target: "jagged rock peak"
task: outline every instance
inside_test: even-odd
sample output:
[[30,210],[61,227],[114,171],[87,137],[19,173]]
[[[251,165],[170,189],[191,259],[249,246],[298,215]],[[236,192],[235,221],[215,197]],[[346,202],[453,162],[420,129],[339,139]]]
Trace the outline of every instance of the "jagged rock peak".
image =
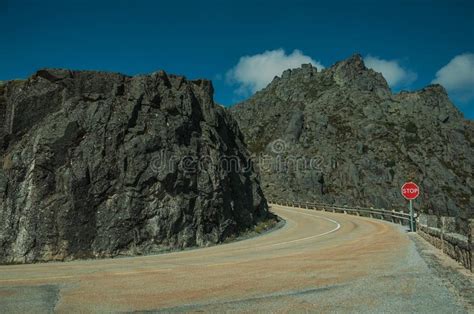
[[438,84],[431,84],[422,89],[422,91],[427,92],[432,92],[438,94],[439,94],[447,96],[448,94],[446,90],[442,85]]
[[[355,54],[345,60],[336,63],[330,67],[320,71],[311,64],[304,64],[298,68],[285,70],[280,77],[276,76],[273,80],[264,90],[271,90],[279,96],[285,99],[297,100],[302,101],[305,97],[317,95],[327,88],[335,84],[341,87],[373,93],[382,99],[388,99],[392,94],[390,89],[386,81],[381,74],[374,71],[366,67],[360,54]],[[261,94],[257,91],[256,96]]]
[[[356,53],[347,59],[336,63],[328,69],[324,70],[325,71],[332,70],[330,69],[337,70],[341,70],[341,68],[351,68],[358,71],[366,71],[368,70],[365,65],[363,59],[361,55]],[[300,67],[292,69],[288,69],[282,72],[281,78],[289,78],[289,77],[301,74],[314,74],[318,72],[318,68],[310,63],[307,64],[302,64]],[[275,78],[279,78],[278,76]]]
[[345,60],[337,62],[333,67],[337,68],[344,67],[349,67],[362,71],[367,69],[365,65],[362,57],[360,54],[356,53],[350,57]]
[[380,97],[385,98],[391,94],[391,92],[387,82],[381,73],[376,72],[372,69],[368,69],[365,65],[362,56],[359,54],[355,54],[347,59],[336,63],[328,69],[328,73],[331,73],[336,83],[341,86],[345,86],[370,91],[375,91]]

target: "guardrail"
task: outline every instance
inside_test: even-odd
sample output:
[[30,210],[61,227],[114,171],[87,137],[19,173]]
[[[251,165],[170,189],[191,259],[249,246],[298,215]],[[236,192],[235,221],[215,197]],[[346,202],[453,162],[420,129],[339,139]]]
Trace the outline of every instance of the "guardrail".
[[351,214],[359,216],[374,218],[385,220],[405,225],[409,225],[410,219],[410,215],[411,214],[399,211],[380,209],[360,207],[356,206],[356,207],[351,206],[351,207],[343,205],[336,205],[320,203],[303,202],[295,201],[267,200],[271,204],[286,206],[303,208],[308,209],[312,209],[324,211],[329,211],[337,213]]
[[[444,229],[444,222],[442,227],[436,226],[431,226],[422,219],[424,214],[421,214],[420,223],[418,233],[430,243],[461,264],[466,268],[472,272],[474,264],[474,245],[472,242],[474,238],[474,219],[469,219],[469,231],[467,236],[461,235],[454,233],[446,233]],[[349,206],[295,201],[268,200],[269,204],[302,208],[348,214],[380,219],[409,226],[410,222],[410,214],[401,211]],[[441,221],[445,220],[453,217],[441,217]],[[417,218],[414,226],[416,231]]]

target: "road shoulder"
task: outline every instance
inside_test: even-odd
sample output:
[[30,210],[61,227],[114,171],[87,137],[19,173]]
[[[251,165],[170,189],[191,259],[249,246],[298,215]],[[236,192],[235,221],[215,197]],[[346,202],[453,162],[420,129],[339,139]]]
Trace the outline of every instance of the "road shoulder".
[[420,236],[414,233],[410,233],[409,237],[413,241],[418,252],[433,273],[438,276],[450,291],[454,293],[465,307],[468,312],[474,312],[474,274],[469,271],[455,261],[444,254],[441,251],[430,244]]

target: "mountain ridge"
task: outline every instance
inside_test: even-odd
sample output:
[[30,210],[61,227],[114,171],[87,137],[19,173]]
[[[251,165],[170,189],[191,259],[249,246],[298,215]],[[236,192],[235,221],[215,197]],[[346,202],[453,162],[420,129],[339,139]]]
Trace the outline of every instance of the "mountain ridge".
[[[413,180],[421,185],[422,195],[415,203],[415,209],[425,212],[462,217],[472,217],[474,206],[474,182],[473,177],[474,161],[473,124],[451,102],[443,86],[436,84],[429,85],[417,91],[392,93],[382,75],[366,67],[361,56],[357,54],[320,71],[310,64],[306,64],[296,69],[286,70],[259,92],[228,109],[238,122],[250,150],[258,160],[263,155],[271,157],[273,169],[269,170],[267,164],[261,172],[263,189],[269,200],[285,197],[306,201],[320,201],[332,203],[402,209],[406,208],[406,202],[399,193],[402,182]],[[321,169],[314,169],[274,171],[279,158],[284,160],[290,158],[322,158]],[[275,153],[274,144],[284,141],[285,150]]]

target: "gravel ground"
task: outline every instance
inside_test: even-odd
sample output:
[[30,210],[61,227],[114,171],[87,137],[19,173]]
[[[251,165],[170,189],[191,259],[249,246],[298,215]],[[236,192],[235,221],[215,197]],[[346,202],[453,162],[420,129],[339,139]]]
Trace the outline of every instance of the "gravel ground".
[[28,286],[6,287],[0,287],[0,313],[52,313],[59,297],[59,287],[55,285],[42,285],[40,286]]
[[445,286],[453,292],[464,305],[469,312],[474,313],[474,274],[467,270],[461,265],[446,255],[440,250],[431,245],[417,234],[410,234],[410,237],[413,241],[420,255],[435,275],[442,280]]

